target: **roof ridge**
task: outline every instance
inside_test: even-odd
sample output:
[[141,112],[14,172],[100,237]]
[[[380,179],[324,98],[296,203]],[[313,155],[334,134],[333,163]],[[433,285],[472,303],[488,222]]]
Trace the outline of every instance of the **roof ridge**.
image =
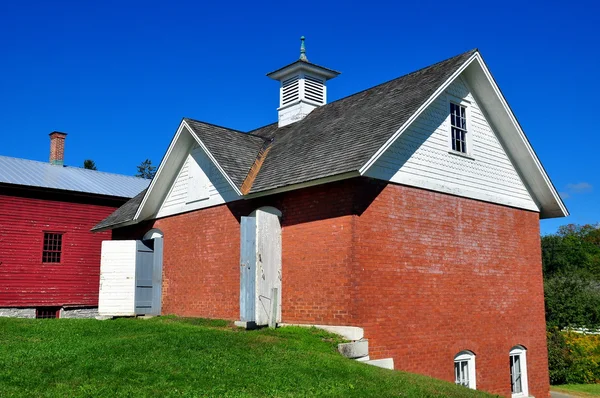
[[[471,53],[479,52],[478,47],[470,50],[456,55],[419,69],[405,74],[389,80],[371,87],[366,88],[362,90],[349,95],[327,103],[318,108],[321,109],[327,107],[328,105],[336,103],[358,95],[368,91],[392,82],[409,76],[420,72],[424,70],[465,55]],[[275,122],[254,129],[249,131],[250,132],[259,130],[270,126],[279,123]]]
[[[264,128],[278,124],[278,121],[276,121],[263,126],[258,127],[248,131],[248,132],[246,133],[251,134],[256,131]],[[255,135],[254,133],[253,135]]]
[[408,73],[376,85],[365,89],[328,103],[322,106],[322,107],[347,99],[365,92],[387,84],[395,81],[418,73],[438,65],[466,55],[466,54],[478,52],[478,47],[473,49],[459,54],[435,63],[421,68],[417,70]]
[[185,117],[183,117],[183,120],[188,121],[190,121],[214,127],[220,128],[234,132],[245,134],[244,132],[239,130],[227,127],[213,123],[203,121],[191,118]]
[[[191,121],[197,123],[203,124],[209,126],[220,128],[227,130],[231,132],[237,133],[241,134],[245,136],[250,136],[260,138],[264,140],[267,138],[254,134],[250,132],[245,132],[238,130],[219,125],[212,123],[202,121],[190,118],[184,117],[183,120],[186,121]],[[253,130],[250,131],[252,131],[259,130],[257,129]]]
[[83,167],[64,165],[60,166],[51,164],[47,162],[37,160],[8,156],[4,155],[0,155],[0,158],[11,159],[28,162],[36,163],[49,166],[58,169],[64,168],[82,170],[86,172],[90,172],[99,173],[118,176],[121,177],[125,177],[137,179],[143,179],[143,178],[125,174],[104,171],[98,170],[87,169]]

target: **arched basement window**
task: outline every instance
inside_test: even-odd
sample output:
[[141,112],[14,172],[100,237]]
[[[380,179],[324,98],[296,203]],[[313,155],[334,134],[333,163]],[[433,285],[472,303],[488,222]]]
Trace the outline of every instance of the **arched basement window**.
[[528,397],[527,363],[526,356],[526,349],[522,346],[518,345],[511,349],[509,355],[511,383],[511,393],[513,398]]
[[475,354],[472,352],[467,350],[459,352],[455,357],[454,361],[455,383],[472,389],[476,389],[476,379],[475,358]]

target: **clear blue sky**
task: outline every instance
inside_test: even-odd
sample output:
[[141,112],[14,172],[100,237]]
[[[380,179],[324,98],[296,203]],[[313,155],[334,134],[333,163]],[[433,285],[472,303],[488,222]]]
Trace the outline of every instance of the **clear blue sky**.
[[0,4],[0,103],[1,155],[48,161],[49,133],[54,130],[67,132],[65,163],[80,167],[85,159],[93,159],[100,170],[134,175],[137,165],[147,157],[158,165],[182,117],[189,117],[245,131],[276,121],[279,85],[264,75],[298,58],[299,36],[306,35],[308,60],[342,72],[328,87],[329,100],[335,100],[473,48],[478,47],[558,190],[562,193],[572,215],[567,219],[542,221],[542,232],[549,233],[564,223],[596,223],[600,221],[600,173],[596,163],[600,144],[598,92],[600,88],[600,7],[593,2],[531,2],[522,0],[491,2],[448,1],[404,2],[297,1],[293,2],[177,1],[5,1]]

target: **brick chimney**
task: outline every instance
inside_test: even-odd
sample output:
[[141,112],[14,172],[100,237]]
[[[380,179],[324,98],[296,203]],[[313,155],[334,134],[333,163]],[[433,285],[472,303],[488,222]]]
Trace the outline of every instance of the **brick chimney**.
[[55,131],[49,134],[51,142],[50,147],[50,164],[55,165],[62,166],[64,163],[64,151],[65,139],[68,134],[61,132]]

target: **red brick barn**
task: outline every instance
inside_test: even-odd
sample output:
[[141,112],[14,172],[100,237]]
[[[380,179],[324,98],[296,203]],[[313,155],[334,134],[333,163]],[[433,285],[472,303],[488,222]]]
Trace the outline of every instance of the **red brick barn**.
[[142,190],[148,185],[148,180],[73,167],[63,166],[64,143],[66,134],[55,132],[51,134],[50,163],[0,156],[0,316],[42,317],[72,316],[93,316],[97,308],[101,241],[111,238],[111,231],[95,234],[89,231],[93,226]]
[[[547,396],[549,391],[539,230],[539,218],[565,217],[568,213],[477,49],[331,103],[326,103],[326,81],[339,73],[301,59],[267,75],[280,82],[279,122],[245,133],[184,118],[149,188],[96,226],[96,230],[113,229],[114,246],[124,248],[128,239],[156,238],[162,245],[161,265],[154,261],[154,295],[128,311],[232,319],[247,327],[276,322],[361,327],[369,343],[369,360],[385,359],[397,369],[424,374],[506,396]],[[106,314],[118,307],[107,294]],[[141,282],[135,289],[149,288]],[[100,313],[104,310],[101,290]]]

